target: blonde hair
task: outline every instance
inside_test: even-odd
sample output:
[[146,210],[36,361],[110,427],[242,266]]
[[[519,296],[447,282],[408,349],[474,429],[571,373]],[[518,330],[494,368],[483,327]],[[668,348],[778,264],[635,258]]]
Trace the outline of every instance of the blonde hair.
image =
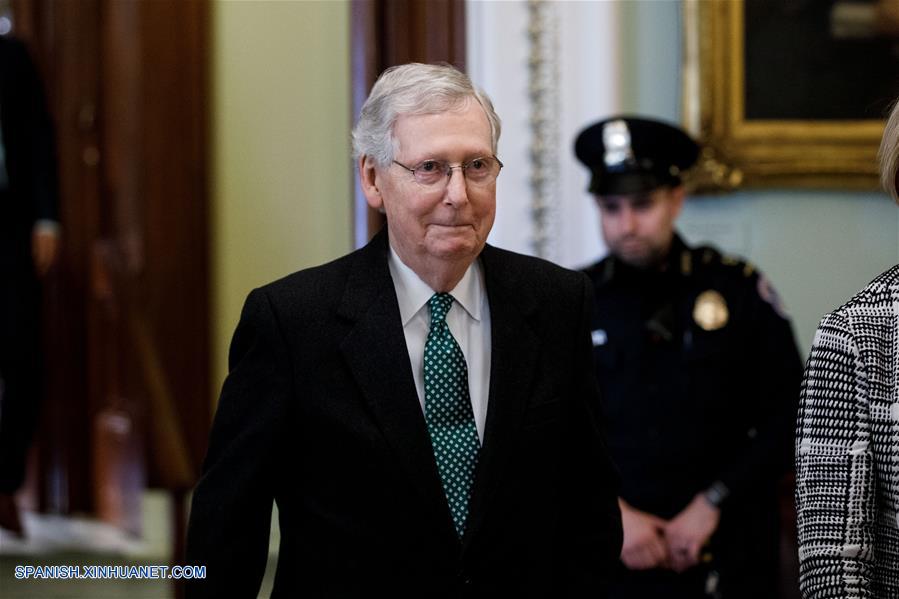
[[885,127],[882,140],[878,154],[878,158],[880,165],[880,176],[881,184],[894,200],[899,204],[899,100],[894,105]]

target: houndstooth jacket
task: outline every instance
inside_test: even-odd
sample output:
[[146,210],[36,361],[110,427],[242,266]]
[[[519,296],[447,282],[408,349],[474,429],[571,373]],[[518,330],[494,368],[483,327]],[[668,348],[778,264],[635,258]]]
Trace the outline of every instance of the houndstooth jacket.
[[899,598],[899,264],[878,277],[842,307],[822,318],[807,364],[801,391],[796,450],[800,583],[804,599]]

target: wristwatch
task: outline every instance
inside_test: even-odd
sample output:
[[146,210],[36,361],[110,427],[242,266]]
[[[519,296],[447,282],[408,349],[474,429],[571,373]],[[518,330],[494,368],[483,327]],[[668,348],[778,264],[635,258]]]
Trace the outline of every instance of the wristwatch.
[[717,481],[702,493],[705,500],[713,507],[719,508],[726,498],[729,496],[730,492],[727,486],[722,481]]

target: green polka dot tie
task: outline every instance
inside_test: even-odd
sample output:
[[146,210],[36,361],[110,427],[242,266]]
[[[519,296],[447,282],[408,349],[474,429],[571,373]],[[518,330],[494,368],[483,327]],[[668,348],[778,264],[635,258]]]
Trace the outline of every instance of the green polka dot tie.
[[431,323],[424,351],[425,417],[438,469],[458,536],[463,537],[468,511],[468,501],[479,450],[479,443],[469,393],[466,362],[461,350],[452,335],[445,320],[455,298],[446,293],[435,293],[428,302],[431,318]]

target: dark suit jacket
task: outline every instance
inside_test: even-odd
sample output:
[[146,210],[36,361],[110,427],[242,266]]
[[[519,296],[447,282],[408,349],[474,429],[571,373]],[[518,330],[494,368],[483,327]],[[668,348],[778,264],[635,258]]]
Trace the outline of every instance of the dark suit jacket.
[[30,256],[31,248],[30,242],[33,225],[39,219],[56,220],[58,187],[56,168],[55,141],[52,120],[47,108],[38,72],[23,43],[13,38],[0,36],[0,128],[2,135],[7,186],[0,186],[0,256],[6,274],[13,258],[19,268],[32,269]]
[[492,356],[487,422],[470,505],[469,525],[461,544],[455,535],[416,392],[388,263],[387,235],[384,231],[366,247],[329,264],[302,271],[250,293],[230,348],[230,372],[222,391],[203,474],[194,494],[188,537],[188,563],[207,565],[207,579],[190,583],[189,596],[255,597],[265,568],[272,498],[279,506],[281,543],[273,596],[372,597],[547,596],[601,596],[605,581],[619,554],[621,539],[616,480],[597,426],[598,388],[593,378],[588,324],[592,301],[589,282],[583,275],[531,258],[487,246],[481,255],[491,312]]
[[0,36],[0,125],[6,180],[0,182],[0,379],[5,389],[0,417],[0,492],[10,493],[19,488],[24,478],[27,451],[38,420],[41,383],[40,311],[41,307],[40,285],[32,260],[32,231],[38,219],[57,220],[57,187],[54,133],[37,70],[23,43],[12,38]]
[[36,221],[42,219],[57,220],[57,188],[54,133],[37,70],[24,44],[16,39],[0,36],[0,128],[4,159],[3,166],[6,176],[5,185],[0,179],[0,370],[18,371],[25,367],[24,354],[29,362],[36,359],[40,300],[38,281],[32,259],[32,232]]

